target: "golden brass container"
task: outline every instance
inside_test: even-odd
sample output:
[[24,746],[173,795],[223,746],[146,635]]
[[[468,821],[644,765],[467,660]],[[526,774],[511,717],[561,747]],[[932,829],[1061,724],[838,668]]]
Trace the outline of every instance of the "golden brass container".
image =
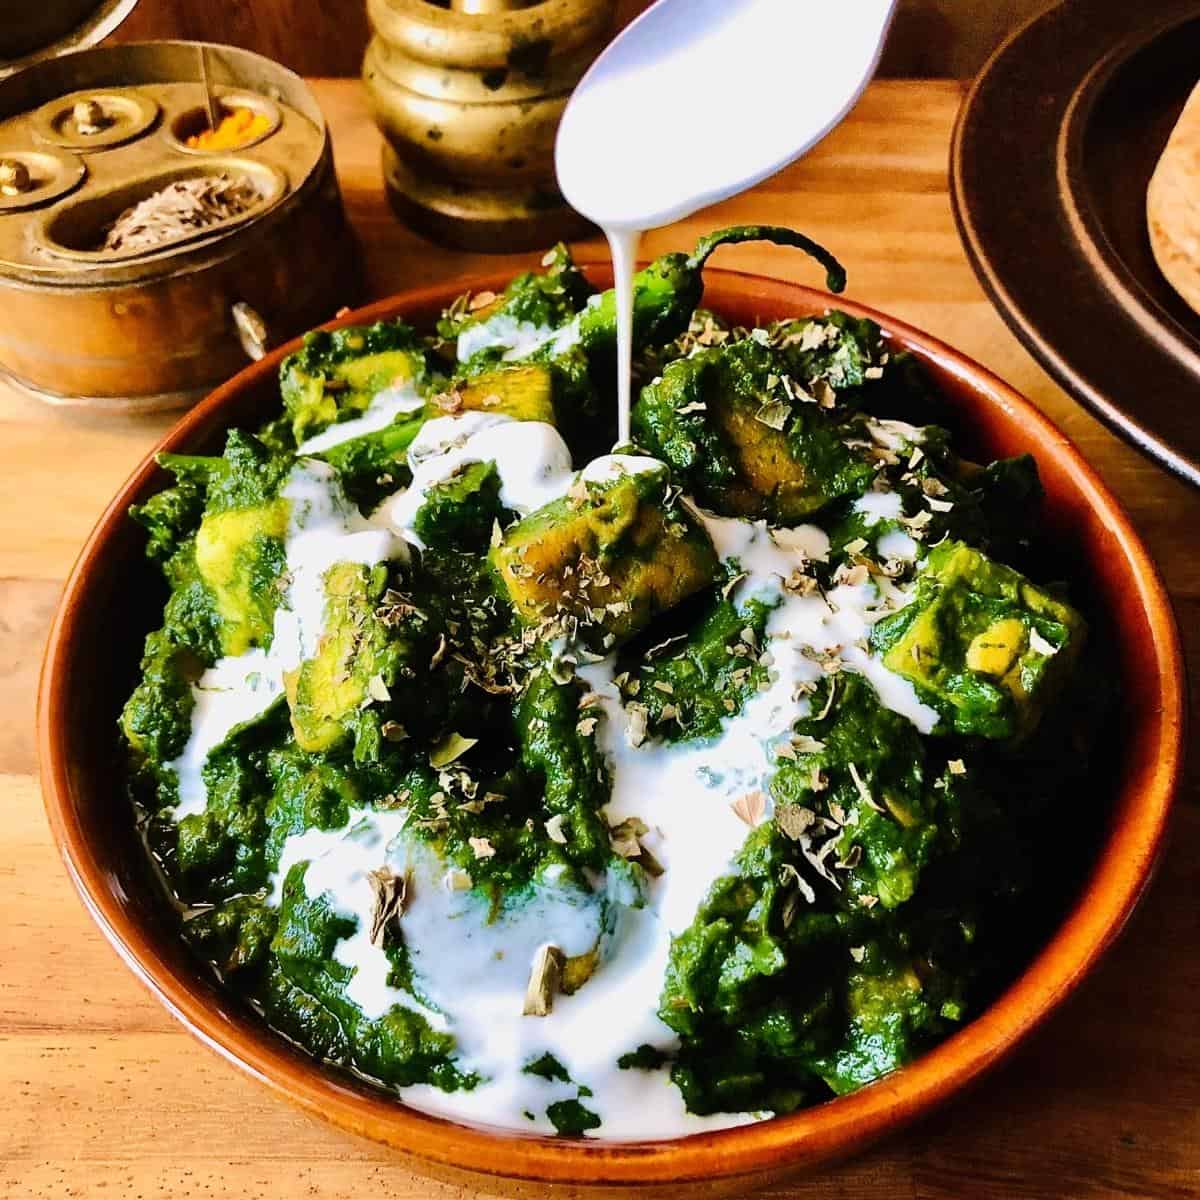
[[[270,60],[229,46],[206,46],[207,78],[221,108],[248,107],[265,117],[265,132],[237,149],[206,152],[186,146],[187,136],[207,127],[198,43],[162,42],[90,49],[34,64],[0,82],[0,373],[48,402],[131,411],[147,411],[191,404],[266,348],[330,317],[359,293],[359,255],[344,215],[323,114],[301,78]],[[254,202],[230,219],[146,249],[104,249],[104,233],[120,213],[173,181],[222,174],[253,184]]]
[[609,38],[614,16],[614,0],[450,0],[448,6],[427,0],[367,0],[374,35],[366,53],[363,76],[378,124],[384,134],[383,167],[388,196],[399,215],[414,227],[441,242],[468,249],[506,251],[540,246],[584,232],[587,224],[565,204],[556,186],[553,159],[554,137],[570,92]]

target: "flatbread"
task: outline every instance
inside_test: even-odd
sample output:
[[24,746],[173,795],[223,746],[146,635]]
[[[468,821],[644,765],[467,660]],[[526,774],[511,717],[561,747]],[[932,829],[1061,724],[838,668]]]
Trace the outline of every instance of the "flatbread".
[[1191,94],[1158,162],[1147,191],[1147,217],[1151,247],[1162,274],[1193,310],[1200,312],[1200,87],[1199,83]]

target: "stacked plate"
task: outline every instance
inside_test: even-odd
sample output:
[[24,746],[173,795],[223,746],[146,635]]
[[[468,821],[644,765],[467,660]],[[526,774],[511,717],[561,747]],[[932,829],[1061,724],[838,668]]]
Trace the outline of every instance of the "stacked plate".
[[1191,90],[1200,82],[1200,4],[1193,0],[1157,0],[1151,5],[1118,5],[1106,0],[1065,0],[1015,33],[985,66],[963,105],[953,142],[951,170],[955,214],[971,261],[993,301],[1029,350],[1063,386],[1116,432],[1187,481],[1200,485],[1200,318],[1168,284],[1153,256],[1145,211],[1148,183]]

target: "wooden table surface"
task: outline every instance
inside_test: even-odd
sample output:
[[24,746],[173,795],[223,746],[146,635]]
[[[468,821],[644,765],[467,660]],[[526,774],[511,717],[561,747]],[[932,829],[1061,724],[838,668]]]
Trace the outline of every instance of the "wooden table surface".
[[[0,1105],[0,1197],[154,1198],[337,1197],[448,1200],[465,1192],[413,1176],[383,1148],[354,1139],[292,1110],[188,1036],[132,977],[84,914],[50,843],[36,779],[32,705],[42,644],[65,575],[95,516],[170,420],[86,418],[50,409],[0,387]],[[1186,778],[1171,844],[1156,883],[1120,944],[1072,1002],[1012,1061],[971,1094],[910,1132],[834,1171],[765,1194],[782,1197],[978,1200],[1195,1196],[1200,1193],[1200,770],[1197,762]],[[850,271],[849,293],[960,346],[1025,392],[1063,426],[1128,507],[1156,557],[1175,601],[1194,680],[1200,679],[1200,499],[1119,442],[1067,399],[1022,350],[986,301],[965,260],[952,222],[946,176],[949,136],[962,89],[955,83],[875,84],[848,120],[803,162],[748,194],[648,239],[647,253],[689,246],[699,231],[751,219],[793,224],[835,249]],[[533,261],[436,250],[399,226],[382,202],[377,139],[355,81],[316,85],[331,126],[347,208],[366,245],[374,295],[474,271],[517,267]],[[720,251],[718,264],[815,281],[812,265],[798,254],[749,246]]]

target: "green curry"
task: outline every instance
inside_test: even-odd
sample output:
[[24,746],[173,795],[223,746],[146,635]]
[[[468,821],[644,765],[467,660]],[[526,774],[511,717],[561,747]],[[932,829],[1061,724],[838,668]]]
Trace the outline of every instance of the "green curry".
[[788,230],[751,226],[706,237],[692,256],[665,255],[636,278],[634,446],[603,456],[613,437],[614,299],[594,292],[563,246],[501,294],[463,297],[430,332],[396,321],[313,334],[280,368],[281,414],[256,432],[230,431],[221,457],[161,456],[172,482],[134,513],[169,591],[120,723],[149,843],[185,912],[183,935],[229,987],[314,1056],[361,1073],[430,1110],[569,1134],[668,1135],[786,1111],[856,1089],[898,1069],[977,1014],[1029,953],[1047,914],[1048,843],[1062,827],[1088,739],[1104,711],[1087,626],[1034,535],[1041,489],[1030,457],[980,466],[958,455],[926,375],[871,322],[836,312],[745,330],[698,308],[703,263],[721,243],[762,237],[815,254],[839,289],[842,271],[826,251]]

